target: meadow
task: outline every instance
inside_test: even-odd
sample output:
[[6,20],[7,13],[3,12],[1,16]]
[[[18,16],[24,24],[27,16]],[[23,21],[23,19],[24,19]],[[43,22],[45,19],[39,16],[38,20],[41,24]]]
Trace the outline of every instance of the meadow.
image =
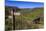
[[[12,22],[13,23],[12,21],[14,20],[7,18],[6,17],[7,17],[12,14],[9,13],[9,12],[11,8],[14,9],[12,8],[16,8],[13,10],[17,10],[14,12],[20,12],[22,14],[18,16],[19,15],[15,15],[15,30],[19,30],[30,29],[40,29],[44,28],[44,8],[43,7],[39,8],[32,8],[34,9],[30,8],[23,8],[21,9],[16,7],[5,7],[5,25],[5,30],[12,30],[13,29],[12,25],[13,26]],[[40,20],[38,24],[33,23],[34,20],[38,18],[39,16]]]

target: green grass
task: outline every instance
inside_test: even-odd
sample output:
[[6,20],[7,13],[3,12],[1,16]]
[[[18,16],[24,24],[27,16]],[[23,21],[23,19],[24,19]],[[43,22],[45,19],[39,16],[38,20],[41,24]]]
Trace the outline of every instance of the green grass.
[[[15,16],[15,20],[16,22],[15,23],[16,26],[15,27],[16,29],[38,29],[39,27],[44,25],[44,21],[43,20],[45,20],[43,19],[44,16],[43,16],[44,10],[42,8],[41,9],[37,9],[37,8],[35,9],[34,11],[30,11],[31,9],[29,9],[29,11],[28,10],[26,11],[26,9],[20,9],[21,11],[18,11],[18,12],[21,12],[21,15],[20,16]],[[7,21],[7,19],[6,19],[6,22],[7,24],[4,25],[6,26],[6,30],[10,30],[10,29],[13,29],[11,28],[13,24],[12,24],[12,21],[9,18],[8,21]],[[42,16],[41,21],[40,22],[41,24],[32,24],[32,22],[34,19],[37,18],[37,17]],[[9,10],[9,8],[5,10]],[[7,27],[7,26],[9,26]],[[32,9],[33,10],[33,9]],[[37,10],[36,9],[37,9]],[[24,11],[23,10],[24,10]],[[8,11],[9,12],[9,11]],[[6,15],[7,16],[7,15]],[[8,23],[7,22],[8,22]],[[8,29],[9,28],[9,29]]]
[[[44,22],[42,21],[40,22],[41,24],[32,24],[32,22],[36,18],[43,15],[43,10],[40,9],[33,11],[29,13],[24,13],[19,16],[16,16],[16,19],[18,19],[18,21],[21,20],[21,22],[23,22],[24,23],[23,26],[20,29],[23,29],[24,27],[26,27],[26,30],[28,27],[29,29],[38,29],[39,28],[39,26],[42,26]],[[25,23],[26,25],[24,25]],[[27,21],[25,22],[25,21]],[[23,26],[25,26],[23,27]],[[23,12],[24,12],[24,11]],[[41,19],[42,20],[42,19]],[[17,20],[16,21],[17,21]],[[19,24],[19,23],[18,24]],[[38,25],[38,26],[37,26]]]
[[[43,12],[43,10],[39,9],[32,12],[28,13],[25,14],[25,13],[20,16],[21,17],[23,18],[32,20],[35,19],[35,18],[40,16]],[[24,12],[24,11],[23,10],[23,12]],[[18,16],[18,18],[19,18],[19,17]]]

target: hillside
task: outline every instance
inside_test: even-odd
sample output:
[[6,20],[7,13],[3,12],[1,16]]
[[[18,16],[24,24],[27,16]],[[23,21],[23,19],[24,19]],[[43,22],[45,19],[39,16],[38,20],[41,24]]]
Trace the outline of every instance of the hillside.
[[[39,29],[40,27],[43,28],[43,25],[44,25],[44,8],[33,8],[32,10],[31,8],[24,8],[24,9],[21,9],[17,7],[7,7],[5,8],[5,12],[6,14],[5,14],[7,16],[8,15],[9,16],[8,14],[10,14],[9,11],[12,8],[12,9],[16,10],[15,12],[20,12],[21,14],[20,16],[17,16],[15,15],[15,29]],[[9,18],[6,19],[6,22],[7,22],[7,19],[8,19],[8,23],[6,24],[6,28],[7,26],[9,27],[7,28],[8,31],[8,28],[9,28],[9,30],[13,28],[11,28],[12,27],[12,22],[9,20]],[[40,24],[34,24],[32,23],[33,22],[33,20],[37,19],[38,17],[40,17],[40,22],[39,22]],[[10,24],[11,24],[11,25]],[[9,26],[10,25],[10,26]],[[42,27],[41,26],[42,26]]]

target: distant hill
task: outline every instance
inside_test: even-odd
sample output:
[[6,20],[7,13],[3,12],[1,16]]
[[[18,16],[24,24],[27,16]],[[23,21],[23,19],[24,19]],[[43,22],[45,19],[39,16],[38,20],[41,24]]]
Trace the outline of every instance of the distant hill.
[[[32,13],[33,11],[44,10],[44,8],[43,7],[35,8],[21,8],[21,9],[17,7],[12,6],[14,7],[9,6],[5,6],[6,15],[8,11],[9,12],[9,10],[13,9],[11,10],[13,10],[14,8],[15,12],[25,13],[23,14],[28,13]],[[9,14],[10,13],[8,13],[8,14]]]
[[38,9],[43,9],[43,7],[35,8],[21,8],[21,9],[17,7],[11,6],[5,6],[6,11],[7,10],[10,9],[8,10],[13,9],[17,11],[21,10],[22,12],[22,10],[26,12],[27,11],[32,11],[30,10],[34,11]]
[[[13,7],[9,6],[5,6],[5,10],[9,10],[13,9],[17,12],[18,11],[20,10],[18,7],[11,6]],[[16,10],[17,10],[17,11],[16,11]]]

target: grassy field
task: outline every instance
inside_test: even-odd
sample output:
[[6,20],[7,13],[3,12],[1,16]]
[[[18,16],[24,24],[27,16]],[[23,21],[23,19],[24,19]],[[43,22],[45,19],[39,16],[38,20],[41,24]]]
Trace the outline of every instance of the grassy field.
[[[38,17],[41,17],[42,16],[41,20],[42,20],[43,17],[43,12],[45,11],[41,8],[40,9],[37,9],[35,11],[32,11],[32,12],[31,11],[26,12],[26,11],[22,11],[26,13],[23,13],[20,16],[16,16],[16,21],[18,22],[20,20],[21,22],[20,23],[21,23],[21,28],[19,27],[18,29],[28,29],[29,28],[29,29],[33,29],[34,27],[39,28],[40,25],[42,26],[43,25],[43,21],[40,21],[41,24],[32,24],[32,21],[36,18]],[[18,28],[19,22],[17,26]],[[39,25],[39,26],[36,25]],[[18,21],[17,20],[18,19]],[[25,23],[23,24],[23,23]],[[33,26],[35,26],[33,27]],[[42,25],[41,24],[42,24]],[[17,29],[17,28],[16,28]]]
[[[15,28],[16,30],[20,30],[20,29],[39,29],[44,27],[44,16],[43,15],[44,15],[44,9],[43,8],[33,8],[33,9],[18,9],[18,11],[16,11],[21,13],[21,15],[17,16],[15,15]],[[6,30],[12,30],[12,26],[14,25],[12,24],[12,19],[9,19],[9,18],[5,19],[5,26],[6,28],[5,28]],[[34,24],[32,23],[34,19],[35,20],[38,17],[42,18],[40,19],[40,22],[39,22],[40,24]],[[7,14],[7,10],[10,10],[11,8],[8,7],[8,8],[6,8],[5,12],[6,12],[6,14],[5,14],[6,16],[10,16]],[[13,9],[13,8],[12,8]],[[20,11],[19,10],[20,10]],[[9,12],[9,11],[8,12]]]

